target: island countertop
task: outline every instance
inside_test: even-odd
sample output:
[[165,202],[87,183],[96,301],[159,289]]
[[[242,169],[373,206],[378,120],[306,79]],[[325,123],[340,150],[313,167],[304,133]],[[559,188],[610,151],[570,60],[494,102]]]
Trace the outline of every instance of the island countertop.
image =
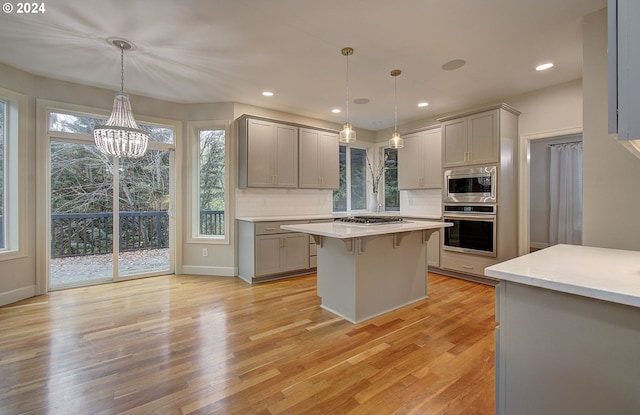
[[499,279],[548,289],[636,307],[640,307],[640,252],[623,250],[571,245],[556,245],[551,247],[498,264],[485,268],[485,275]]
[[302,224],[281,225],[281,229],[340,239],[357,238],[378,235],[436,229],[451,226],[453,224],[436,221],[412,220],[405,220],[407,221],[381,224],[367,225],[337,222],[333,222]]

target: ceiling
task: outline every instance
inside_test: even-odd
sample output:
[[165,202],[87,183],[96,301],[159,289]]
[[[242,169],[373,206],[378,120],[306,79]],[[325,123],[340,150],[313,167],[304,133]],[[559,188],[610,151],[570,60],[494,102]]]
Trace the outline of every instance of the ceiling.
[[[394,78],[389,75],[392,69],[403,70],[397,81],[397,115],[399,124],[493,102],[525,92],[581,78],[582,74],[582,16],[605,7],[606,0],[213,0],[47,0],[44,14],[0,13],[0,62],[34,74],[118,91],[120,85],[119,50],[108,44],[106,38],[117,37],[132,41],[138,48],[125,54],[125,92],[181,103],[205,103],[233,101],[340,123],[345,121],[347,59],[340,52],[347,45],[356,50],[349,60],[349,118],[354,126],[376,131],[394,126]],[[456,70],[443,70],[443,63],[462,58],[467,64]],[[535,72],[535,66],[548,60],[556,65],[546,72]],[[263,89],[275,92],[271,98],[261,96]],[[352,103],[360,97],[370,100],[365,104]],[[419,101],[430,102],[426,108],[417,108]],[[342,108],[342,114],[330,113],[333,108]]]

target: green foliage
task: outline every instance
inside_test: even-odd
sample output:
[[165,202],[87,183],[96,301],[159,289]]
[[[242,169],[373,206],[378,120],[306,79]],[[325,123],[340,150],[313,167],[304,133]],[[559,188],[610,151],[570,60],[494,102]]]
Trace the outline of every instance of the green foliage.
[[201,130],[199,136],[199,188],[200,192],[199,199],[199,204],[200,210],[224,210],[225,206],[225,130]]

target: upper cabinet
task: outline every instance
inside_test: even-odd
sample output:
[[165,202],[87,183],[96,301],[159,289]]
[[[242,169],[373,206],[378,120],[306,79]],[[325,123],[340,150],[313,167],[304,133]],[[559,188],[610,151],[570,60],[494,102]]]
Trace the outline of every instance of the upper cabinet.
[[442,153],[441,147],[442,141],[440,127],[428,130],[417,132],[404,136],[404,147],[398,150],[398,189],[405,190],[442,188],[442,165],[441,161]]
[[640,18],[640,3],[636,0],[608,0],[608,50],[609,68],[608,72],[609,82],[609,133],[618,133],[618,139],[639,158],[640,156],[640,118],[636,116],[637,110],[640,105],[640,27],[637,23]]
[[505,104],[498,106],[500,107],[477,113],[467,114],[439,119],[442,123],[442,165],[447,168],[461,166],[499,163],[501,148],[504,144],[505,133],[512,144],[517,137],[511,137],[512,126],[515,125],[517,135],[517,116],[521,113]]
[[296,188],[298,184],[298,127],[259,119],[243,118],[239,122],[239,187],[257,187]]
[[299,128],[299,188],[339,189],[339,140],[338,133],[320,130],[305,128]]

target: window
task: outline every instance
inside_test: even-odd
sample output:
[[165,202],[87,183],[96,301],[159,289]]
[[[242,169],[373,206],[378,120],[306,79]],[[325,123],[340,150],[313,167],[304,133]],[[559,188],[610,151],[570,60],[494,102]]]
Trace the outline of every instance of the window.
[[226,127],[216,129],[203,129],[197,130],[198,151],[197,169],[197,204],[198,208],[197,217],[197,229],[196,236],[203,237],[224,237],[225,235],[226,186]]
[[400,211],[400,193],[398,189],[398,149],[384,148],[383,151],[385,161],[384,184],[384,205],[385,211]]
[[9,259],[26,255],[26,238],[25,234],[26,226],[26,217],[23,213],[26,208],[26,192],[21,190],[26,189],[26,137],[22,137],[26,130],[26,119],[27,97],[8,90],[0,89],[0,260]]
[[5,205],[6,201],[5,190],[6,189],[5,180],[6,175],[5,168],[5,158],[6,136],[5,131],[6,109],[7,105],[4,101],[0,101],[0,250],[6,249],[6,238],[5,234],[6,226],[6,209]]
[[340,185],[339,189],[334,191],[333,196],[333,211],[338,212],[361,210],[366,210],[367,206],[367,177],[366,150],[361,148],[349,147],[341,145],[339,151]]

